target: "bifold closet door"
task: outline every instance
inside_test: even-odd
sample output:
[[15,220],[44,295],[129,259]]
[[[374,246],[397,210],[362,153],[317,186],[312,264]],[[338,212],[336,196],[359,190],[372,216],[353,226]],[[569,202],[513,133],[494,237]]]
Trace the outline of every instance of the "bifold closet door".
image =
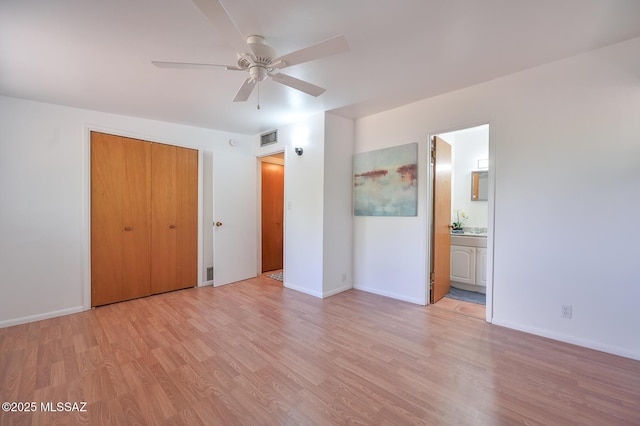
[[152,231],[151,258],[151,290],[153,294],[190,287],[197,286],[197,181],[198,155],[196,150],[154,143],[152,147],[151,226]]
[[91,306],[97,306],[149,295],[150,291],[150,222],[149,217],[150,201],[151,144],[143,141],[99,133],[91,132]]

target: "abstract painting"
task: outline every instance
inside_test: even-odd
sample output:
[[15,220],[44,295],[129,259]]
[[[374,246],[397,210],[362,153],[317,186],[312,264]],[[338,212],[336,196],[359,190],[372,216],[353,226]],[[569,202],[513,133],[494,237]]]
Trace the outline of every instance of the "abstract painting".
[[408,144],[354,155],[354,216],[417,216],[417,170],[418,148],[417,143]]

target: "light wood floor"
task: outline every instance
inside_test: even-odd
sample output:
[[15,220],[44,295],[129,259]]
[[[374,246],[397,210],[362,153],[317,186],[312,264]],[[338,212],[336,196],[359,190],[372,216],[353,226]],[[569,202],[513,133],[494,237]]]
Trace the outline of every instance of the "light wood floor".
[[342,424],[533,425],[640,425],[640,362],[569,345],[491,325],[478,319],[436,307],[423,307],[351,289],[323,300],[283,288],[279,282],[262,277],[217,288],[209,287],[185,290],[97,308],[86,312],[8,328],[0,329],[0,401],[43,402],[87,402],[87,413],[0,413],[0,424],[103,424],[122,425],[145,424],[271,424],[338,425]]
[[433,305],[434,308],[443,309],[482,320],[486,320],[486,309],[485,305],[477,304],[458,300],[446,297],[445,297]]

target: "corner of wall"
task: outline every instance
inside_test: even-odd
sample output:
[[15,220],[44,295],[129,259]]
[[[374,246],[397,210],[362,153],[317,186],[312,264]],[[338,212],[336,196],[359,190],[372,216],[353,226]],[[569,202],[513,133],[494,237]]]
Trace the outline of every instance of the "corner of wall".
[[354,141],[354,124],[353,120],[327,113],[325,117],[325,140],[323,204],[323,290],[324,298],[353,287],[353,225],[352,202],[352,161]]

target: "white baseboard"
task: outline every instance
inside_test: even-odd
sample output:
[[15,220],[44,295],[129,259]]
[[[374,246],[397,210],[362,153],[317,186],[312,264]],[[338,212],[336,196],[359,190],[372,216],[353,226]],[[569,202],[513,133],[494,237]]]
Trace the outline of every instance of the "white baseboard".
[[346,285],[330,291],[324,292],[323,293],[322,297],[325,298],[326,298],[353,288],[352,285]]
[[77,313],[82,312],[86,310],[83,306],[78,306],[69,308],[33,315],[0,321],[0,328],[8,327],[42,320]]
[[286,288],[301,292],[315,297],[322,298],[326,298],[350,289],[352,289],[352,285],[345,286],[329,291],[321,293],[317,292],[304,288],[296,286],[286,282],[284,282],[283,285]]
[[420,305],[425,306],[425,301],[407,297],[403,295],[384,291],[380,291],[380,290],[364,286],[353,285],[353,288],[359,290],[387,297],[394,299],[416,304]]
[[313,296],[319,298],[323,298],[323,294],[318,292],[312,291],[306,288],[297,286],[287,282],[284,282],[283,284],[285,288],[291,289],[297,291]]
[[640,352],[614,346],[604,344],[587,339],[577,338],[573,336],[544,329],[542,329],[508,321],[504,321],[494,316],[492,320],[492,324],[497,325],[516,330],[539,336],[599,351],[609,353],[615,355],[640,361]]

